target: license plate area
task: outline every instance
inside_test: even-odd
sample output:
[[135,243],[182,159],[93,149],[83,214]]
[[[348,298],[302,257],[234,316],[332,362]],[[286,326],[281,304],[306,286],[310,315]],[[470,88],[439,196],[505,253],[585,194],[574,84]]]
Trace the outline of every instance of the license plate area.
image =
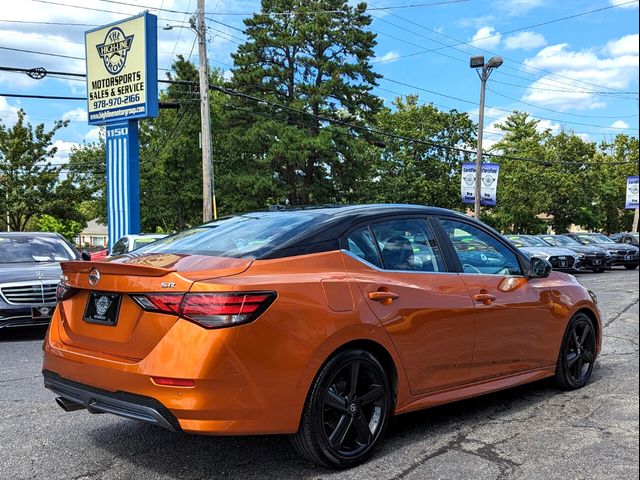
[[568,262],[566,261],[560,261],[559,264],[560,267],[566,267],[568,266]]
[[624,259],[625,261],[632,260],[632,256],[628,255],[625,255]]
[[49,319],[52,317],[55,307],[54,305],[42,305],[40,306],[36,306],[31,308],[31,315],[32,319]]
[[99,324],[109,326],[115,326],[117,323],[122,298],[121,294],[106,292],[101,292],[91,291],[88,297],[83,319],[85,322]]
[[593,265],[600,265],[602,261],[599,259],[594,259],[593,261]]

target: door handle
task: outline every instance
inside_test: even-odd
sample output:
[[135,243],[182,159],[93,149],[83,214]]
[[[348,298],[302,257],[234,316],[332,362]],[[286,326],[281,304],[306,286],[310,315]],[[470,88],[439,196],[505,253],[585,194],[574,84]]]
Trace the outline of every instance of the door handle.
[[492,303],[496,298],[496,296],[488,293],[480,293],[475,295],[474,294],[474,299],[479,302],[481,302],[486,305],[488,305]]
[[389,305],[395,300],[399,298],[398,294],[388,291],[378,290],[380,291],[371,292],[368,294],[369,298],[374,301],[379,301],[383,305]]

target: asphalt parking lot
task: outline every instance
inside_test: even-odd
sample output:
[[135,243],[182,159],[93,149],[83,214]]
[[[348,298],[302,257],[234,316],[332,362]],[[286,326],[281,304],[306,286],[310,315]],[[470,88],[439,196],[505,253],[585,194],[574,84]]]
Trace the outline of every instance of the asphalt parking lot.
[[66,413],[55,404],[53,394],[43,388],[40,371],[43,330],[0,331],[0,479],[202,479],[223,478],[246,479],[259,478],[280,479],[343,478],[366,479],[561,479],[638,478],[639,365],[638,360],[638,272],[618,268],[602,274],[580,274],[578,279],[597,294],[604,322],[603,353],[596,365],[590,384],[576,392],[559,392],[547,382],[540,382],[511,390],[399,417],[388,432],[385,440],[369,463],[348,471],[334,472],[315,467],[299,459],[285,436],[245,437],[207,437],[178,434],[108,415],[91,415],[83,411]]

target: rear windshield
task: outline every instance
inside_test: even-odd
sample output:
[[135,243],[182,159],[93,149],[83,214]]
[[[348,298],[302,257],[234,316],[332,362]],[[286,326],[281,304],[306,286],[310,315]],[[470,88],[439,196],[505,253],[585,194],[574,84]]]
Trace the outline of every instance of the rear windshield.
[[240,258],[258,258],[302,232],[314,223],[314,216],[302,213],[274,212],[249,214],[228,218],[187,230],[172,236],[156,241],[135,251],[142,253],[162,253],[207,255]]
[[8,236],[0,236],[0,263],[20,263],[43,262],[56,262],[77,259],[76,255],[69,245],[60,239],[48,237]]

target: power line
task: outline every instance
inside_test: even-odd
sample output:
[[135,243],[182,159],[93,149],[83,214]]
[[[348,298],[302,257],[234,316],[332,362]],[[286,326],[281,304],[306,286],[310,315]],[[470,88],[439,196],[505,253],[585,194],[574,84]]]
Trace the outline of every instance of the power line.
[[621,116],[603,116],[585,115],[563,112],[539,106],[505,95],[494,90],[486,86],[487,90],[488,90],[497,95],[507,99],[530,107],[561,114],[571,116],[583,118],[592,118],[611,119],[634,118],[638,117],[638,114]]
[[593,90],[580,90],[558,89],[553,89],[537,87],[533,87],[529,85],[523,85],[510,83],[497,80],[493,79],[491,83],[495,83],[537,91],[544,91],[564,93],[576,93],[589,94],[612,95],[638,95],[639,92],[628,91],[626,92],[616,92]]
[[[382,77],[381,80],[383,80],[410,88],[416,89],[440,96],[476,106],[479,106],[478,102],[476,102],[431,90],[391,79],[387,77]],[[613,128],[621,130],[631,130],[636,131],[637,129],[632,128],[614,127],[584,123],[569,121],[548,117],[543,117],[531,115],[531,117],[541,120],[548,120],[556,122],[601,128]],[[510,114],[513,111],[502,108],[487,105],[487,108],[505,112]]]
[[[448,45],[433,39],[429,39],[444,46],[434,49],[430,49],[401,56],[396,58],[405,58],[446,48],[453,48],[460,45],[466,45],[493,54],[494,53],[476,46],[471,42],[462,41],[456,38],[433,29],[428,28],[423,25],[393,13],[389,11],[389,15],[395,17],[433,33],[451,39],[457,43]],[[476,39],[475,41],[482,40],[541,26],[603,11],[637,2],[639,0],[632,0],[627,2],[600,8],[546,21],[536,24],[526,26],[500,33]],[[596,84],[574,78],[529,65],[527,67],[555,76],[596,87],[616,91],[621,91],[618,89]],[[504,57],[506,59],[514,63],[526,65],[512,58]],[[536,76],[535,74],[528,75]],[[543,76],[537,75],[539,77]]]
[[[269,15],[308,15],[325,14],[344,13],[344,10],[315,10],[306,12],[295,11],[275,12],[253,12],[249,13],[231,12],[206,12],[205,15],[238,16],[250,16],[258,14]],[[421,8],[426,7],[469,2],[469,0],[444,0],[435,2],[404,5],[393,5],[382,8],[368,8],[365,10],[378,10],[401,9]],[[146,9],[178,14],[189,13],[184,11],[162,8],[154,7],[146,5],[132,4],[127,2],[116,0],[100,0],[101,2],[130,6],[135,6]]]

